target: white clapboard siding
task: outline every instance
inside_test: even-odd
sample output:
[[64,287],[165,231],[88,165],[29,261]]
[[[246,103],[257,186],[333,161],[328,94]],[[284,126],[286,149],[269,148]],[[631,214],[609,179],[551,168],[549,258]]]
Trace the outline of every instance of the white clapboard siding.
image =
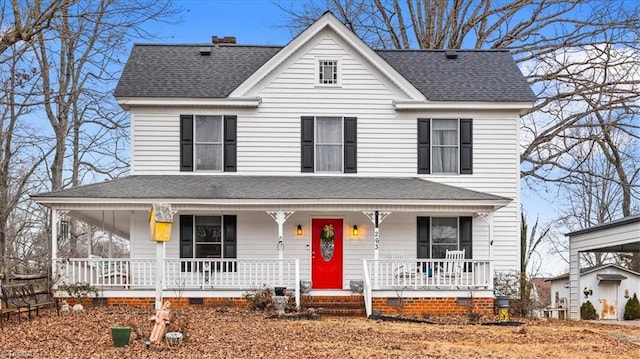
[[[361,212],[336,212],[329,215],[325,212],[295,212],[285,223],[283,237],[285,259],[299,259],[301,280],[311,280],[311,219],[316,218],[343,218],[343,288],[348,290],[350,280],[362,280],[362,259],[372,259],[374,255],[373,227],[369,219]],[[266,212],[238,212],[237,217],[237,252],[238,258],[251,259],[278,259],[277,242],[277,224]],[[391,251],[406,253],[407,258],[416,258],[416,217],[430,215],[422,213],[391,213],[380,226],[380,258],[391,258]],[[131,258],[155,258],[157,243],[149,239],[147,216],[147,211],[137,211],[131,216],[135,227],[131,239]],[[473,260],[489,260],[488,239],[488,227],[482,219],[474,217],[473,228]],[[164,245],[167,258],[179,258],[179,217],[177,215],[172,230],[172,239]],[[360,234],[356,237],[352,236],[351,229],[354,224],[358,226]],[[304,232],[302,236],[297,236],[295,232],[298,224],[302,225]],[[219,215],[221,213],[203,213],[198,214]]]
[[[518,114],[514,111],[478,111],[462,110],[454,103],[451,110],[429,111],[396,111],[392,103],[394,99],[403,99],[407,96],[347,45],[329,31],[323,31],[255,88],[255,95],[261,98],[261,104],[255,109],[141,107],[132,109],[132,123],[131,168],[134,175],[163,174],[186,174],[179,171],[179,114],[237,115],[237,175],[300,175],[300,116],[307,115],[354,116],[358,118],[358,167],[356,176],[388,176],[417,177],[514,199],[511,204],[494,214],[494,257],[496,270],[518,269],[519,197]],[[473,118],[473,175],[417,175],[417,118]],[[341,87],[315,86],[317,60],[339,59],[341,72]],[[250,233],[256,226],[246,229],[239,224],[239,232],[247,230],[255,245],[250,248],[238,247],[238,255],[269,254],[276,249],[265,233]],[[415,222],[404,230],[415,229]],[[474,229],[481,219],[475,218]],[[415,235],[411,245],[415,248]]]

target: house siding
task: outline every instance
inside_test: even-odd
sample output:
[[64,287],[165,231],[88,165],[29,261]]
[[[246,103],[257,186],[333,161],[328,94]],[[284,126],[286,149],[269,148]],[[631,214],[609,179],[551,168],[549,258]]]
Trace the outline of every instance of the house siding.
[[[296,212],[285,222],[283,237],[285,259],[300,259],[301,280],[311,280],[311,238],[310,227],[312,218],[343,218],[343,289],[349,289],[350,280],[362,280],[363,259],[370,259],[374,258],[373,226],[368,218],[362,213],[346,212],[327,213],[323,212]],[[277,223],[265,212],[237,212],[238,231],[237,233],[238,259],[278,258],[277,243]],[[418,213],[391,213],[380,226],[380,258],[391,258],[392,251],[405,253],[409,258],[416,258],[416,217],[430,214]],[[137,210],[132,216],[135,229],[132,233],[131,246],[131,258],[154,258],[156,242],[150,239],[148,231],[147,212]],[[473,224],[473,260],[488,260],[489,253],[487,236],[488,230],[486,223],[475,217]],[[179,258],[179,216],[175,216],[171,240],[165,244],[166,258]],[[354,224],[358,225],[359,233],[358,237],[353,237],[350,229]],[[210,215],[221,215],[214,212],[193,212],[180,214]],[[297,236],[295,232],[298,224],[303,226],[304,232],[302,236]]]

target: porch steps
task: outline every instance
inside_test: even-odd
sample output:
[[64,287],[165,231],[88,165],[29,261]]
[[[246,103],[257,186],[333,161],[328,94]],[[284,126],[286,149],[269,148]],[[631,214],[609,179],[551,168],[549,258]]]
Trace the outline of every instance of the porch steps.
[[364,317],[366,316],[366,311],[364,301],[364,297],[360,295],[340,296],[324,296],[302,295],[301,298],[301,304],[304,309],[313,308],[318,311],[321,311],[321,315],[335,316]]

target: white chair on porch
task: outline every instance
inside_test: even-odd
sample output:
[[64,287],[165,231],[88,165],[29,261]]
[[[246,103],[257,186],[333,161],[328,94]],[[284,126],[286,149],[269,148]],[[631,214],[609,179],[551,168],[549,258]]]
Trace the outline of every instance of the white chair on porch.
[[415,262],[408,260],[408,256],[406,252],[400,251],[391,251],[392,267],[393,274],[395,278],[393,279],[399,281],[414,278],[416,274]]
[[445,258],[442,264],[441,273],[441,279],[445,285],[454,286],[458,286],[462,283],[460,281],[463,271],[465,256],[465,250],[464,249],[460,250],[446,250]]
[[90,255],[89,258],[94,260],[89,261],[89,265],[95,269],[98,285],[122,285],[127,289],[129,285],[127,268],[123,266],[121,262],[112,262],[104,260],[102,257],[95,255]]

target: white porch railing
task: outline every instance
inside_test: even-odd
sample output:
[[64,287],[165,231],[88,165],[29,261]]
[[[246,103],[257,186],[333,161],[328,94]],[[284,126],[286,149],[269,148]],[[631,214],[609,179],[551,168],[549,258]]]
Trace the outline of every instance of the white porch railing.
[[[165,259],[163,285],[163,290],[184,290],[203,289],[226,290],[245,290],[258,289],[264,285],[272,287],[279,286],[295,289],[297,305],[300,305],[299,288],[299,259]],[[148,289],[154,289],[156,281],[156,259],[130,259],[126,258],[116,259],[99,258],[77,259],[56,259],[56,285],[64,284],[85,283],[101,289],[117,289],[121,288]]]
[[413,259],[380,259],[376,260],[363,260],[364,286],[364,298],[367,315],[371,314],[372,299],[371,290],[460,290],[469,291],[481,289],[491,290],[493,286],[493,278],[491,274],[490,261],[468,260],[435,260]]

